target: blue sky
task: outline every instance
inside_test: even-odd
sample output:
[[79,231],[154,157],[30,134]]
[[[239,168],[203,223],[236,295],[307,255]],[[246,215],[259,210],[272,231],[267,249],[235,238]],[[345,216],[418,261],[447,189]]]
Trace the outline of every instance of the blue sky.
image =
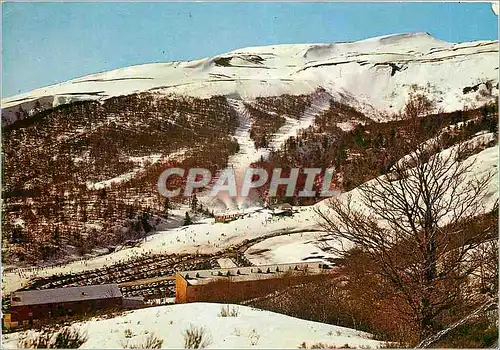
[[3,24],[2,97],[10,96],[33,89],[88,74],[141,63],[194,59],[214,55],[242,47],[284,43],[309,43],[357,40],[385,34],[422,31],[430,33],[439,39],[455,42],[485,39],[498,39],[498,23],[489,3],[177,3],[2,3]]

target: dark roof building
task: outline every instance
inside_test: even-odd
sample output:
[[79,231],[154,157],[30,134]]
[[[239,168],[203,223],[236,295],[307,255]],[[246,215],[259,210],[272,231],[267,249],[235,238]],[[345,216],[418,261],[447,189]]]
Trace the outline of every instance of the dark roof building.
[[40,290],[20,291],[11,293],[11,300],[10,311],[4,319],[4,325],[8,327],[16,327],[20,325],[30,325],[34,323],[39,323],[43,320],[55,317],[90,313],[100,310],[114,308],[118,308],[122,306],[122,294],[117,284],[98,285]]
[[103,285],[98,285],[50,289],[42,290],[37,290],[14,292],[11,296],[11,307],[19,306],[45,304],[89,301],[98,299],[121,298],[122,294],[117,284],[105,284]]

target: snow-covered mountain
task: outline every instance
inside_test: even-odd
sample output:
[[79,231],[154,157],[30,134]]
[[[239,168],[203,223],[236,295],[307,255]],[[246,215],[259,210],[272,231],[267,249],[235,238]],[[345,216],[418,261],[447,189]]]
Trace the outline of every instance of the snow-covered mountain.
[[283,94],[308,94],[321,87],[334,96],[367,112],[380,112],[389,113],[398,112],[404,105],[411,90],[420,89],[431,95],[440,109],[451,111],[483,104],[498,95],[498,41],[480,41],[461,43],[450,43],[439,40],[426,33],[414,33],[383,36],[360,41],[325,44],[301,44],[255,47],[240,49],[216,56],[193,61],[144,64],[90,75],[4,99],[2,105],[4,123],[14,121],[15,113],[21,107],[26,111],[33,110],[36,100],[44,108],[81,100],[98,100],[145,91],[156,91],[168,94],[178,94],[199,97],[209,97],[215,95],[238,96],[245,100],[261,96],[277,96]]

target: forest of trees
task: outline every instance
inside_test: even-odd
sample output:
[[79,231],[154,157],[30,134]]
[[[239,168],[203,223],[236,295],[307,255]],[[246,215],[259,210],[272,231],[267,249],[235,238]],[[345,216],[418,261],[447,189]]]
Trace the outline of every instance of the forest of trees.
[[[420,117],[415,122],[401,116],[395,120],[384,122],[375,122],[349,106],[333,100],[329,109],[315,119],[315,125],[301,131],[298,136],[289,138],[280,150],[273,150],[268,158],[253,165],[267,169],[283,168],[285,174],[292,168],[334,168],[336,175],[331,184],[342,191],[348,191],[371,179],[386,173],[398,159],[407,154],[408,148],[399,147],[403,141],[414,136],[416,130],[425,141],[437,137],[441,148],[447,148],[462,141],[469,139],[479,132],[487,132],[498,133],[498,126],[496,104],[478,109],[445,113],[436,113]],[[303,204],[311,204],[321,199],[319,196],[315,198],[284,197],[284,188],[279,191],[281,201]],[[496,143],[493,140],[490,144],[479,145],[468,152],[468,156]],[[345,121],[352,121],[352,130],[343,130],[336,125]],[[296,194],[302,189],[305,182],[304,174],[300,174]],[[322,181],[323,172],[315,186],[315,191],[319,191]],[[268,185],[259,189],[264,197],[268,189]],[[427,104],[431,101],[421,101],[421,103]]]
[[[94,248],[111,246],[129,239],[141,238],[151,232],[158,217],[166,217],[163,197],[159,195],[156,184],[162,171],[169,166],[188,168],[194,166],[210,169],[213,173],[227,166],[227,158],[238,150],[238,145],[232,136],[237,124],[236,112],[228,106],[226,99],[222,97],[203,99],[163,96],[150,93],[111,98],[101,103],[89,101],[70,104],[43,111],[3,128],[2,167],[4,205],[2,211],[4,262],[24,261],[32,263],[66,254],[65,248],[70,247],[78,254],[88,253]],[[140,168],[130,180],[99,189],[86,185],[114,178]],[[170,160],[169,155],[179,151],[183,156]],[[159,155],[160,159],[154,163],[150,155]]]

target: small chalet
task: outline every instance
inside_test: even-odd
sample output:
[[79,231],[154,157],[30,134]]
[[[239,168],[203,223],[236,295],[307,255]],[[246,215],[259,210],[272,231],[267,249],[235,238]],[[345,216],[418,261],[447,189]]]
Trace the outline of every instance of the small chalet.
[[41,290],[21,291],[13,292],[10,298],[11,304],[9,313],[5,315],[4,321],[4,325],[9,328],[31,325],[38,323],[45,319],[69,315],[84,314],[98,310],[116,308],[122,306],[122,294],[117,284],[105,284],[99,285],[61,288]]

